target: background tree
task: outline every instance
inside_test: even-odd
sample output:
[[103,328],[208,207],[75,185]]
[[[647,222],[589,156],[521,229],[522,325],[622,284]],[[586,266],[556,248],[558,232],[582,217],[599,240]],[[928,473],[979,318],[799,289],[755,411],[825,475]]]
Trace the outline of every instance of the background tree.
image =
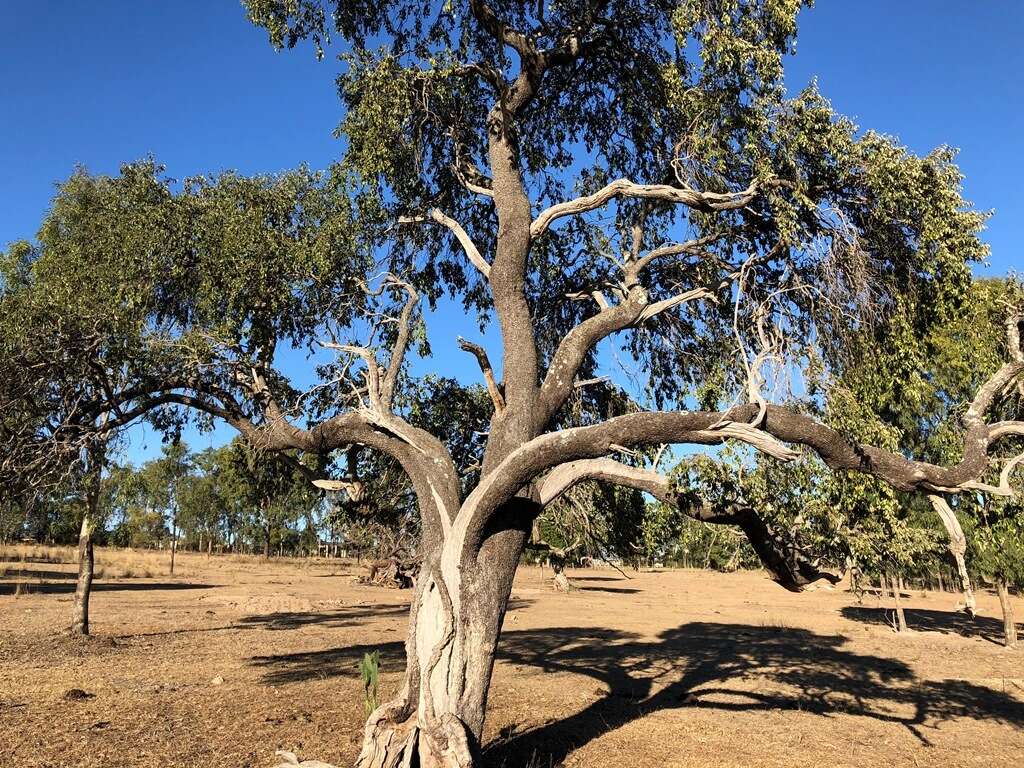
[[251,540],[259,542],[264,557],[270,557],[275,545],[280,545],[290,525],[297,523],[313,503],[317,492],[310,484],[308,479],[295,465],[276,454],[258,451],[243,442],[235,441],[228,459],[230,470],[240,479],[236,487],[242,492],[249,514],[243,523]]
[[1016,621],[1009,595],[1011,589],[1024,589],[1024,505],[1019,494],[1011,499],[1002,499],[983,504],[980,519],[976,525],[971,527],[969,539],[973,565],[984,577],[995,584],[1003,617],[1005,646],[1015,649],[1018,639]]

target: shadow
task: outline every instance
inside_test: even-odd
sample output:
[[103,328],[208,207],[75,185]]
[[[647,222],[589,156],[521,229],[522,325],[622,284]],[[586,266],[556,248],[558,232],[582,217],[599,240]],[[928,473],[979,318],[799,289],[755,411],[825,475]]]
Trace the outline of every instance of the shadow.
[[344,627],[356,625],[367,619],[405,617],[409,612],[409,605],[377,604],[346,607],[333,610],[316,612],[280,612],[263,615],[248,616],[239,620],[239,624],[256,626],[271,630],[287,630],[314,625],[321,625],[327,627]]
[[38,570],[34,569],[20,569],[8,568],[5,574],[1,577],[5,583],[8,580],[40,579],[45,580],[53,579],[57,580],[64,579],[77,579],[77,571]]
[[170,636],[182,634],[214,632],[232,630],[252,630],[257,628],[250,626],[244,626],[237,624],[230,624],[221,626],[207,627],[183,628],[117,635],[112,636],[114,640],[127,641],[135,639],[164,636]]
[[601,592],[611,593],[634,594],[641,592],[642,590],[635,588],[620,587],[600,586],[585,586],[577,586],[576,589],[580,591]]
[[571,581],[578,582],[604,582],[627,581],[630,579],[619,576],[614,577],[596,576],[575,576],[568,573],[567,574]]
[[[175,582],[156,583],[150,582],[94,582],[92,586],[92,592],[115,591],[153,591],[176,590],[192,590],[216,588],[218,585]],[[67,594],[75,592],[76,580],[69,580],[62,583],[35,583],[31,581],[22,584],[22,594],[28,596],[35,594]],[[18,581],[13,582],[0,582],[0,595],[13,595],[17,589]]]
[[[500,658],[552,672],[568,672],[589,676],[604,686],[608,692],[574,715],[520,732],[511,733],[491,743],[486,750],[489,765],[520,765],[532,760],[541,765],[558,765],[577,748],[650,712],[683,707],[697,707],[731,712],[779,709],[812,713],[824,717],[844,712],[906,727],[924,744],[928,744],[927,732],[942,722],[964,717],[1024,726],[1024,702],[996,690],[962,681],[926,681],[916,679],[909,667],[900,661],[845,651],[846,637],[819,635],[806,630],[709,623],[691,623],[662,633],[656,641],[641,640],[629,633],[570,628],[505,633],[500,648]],[[744,682],[744,678],[757,678],[754,686]]]
[[[552,672],[565,672],[589,676],[607,690],[599,698],[571,716],[520,731],[508,730],[486,747],[487,765],[560,765],[572,751],[649,713],[684,707],[696,707],[727,712],[783,710],[814,714],[826,718],[843,712],[905,727],[927,746],[929,731],[948,721],[967,718],[1024,727],[1024,702],[995,689],[965,681],[932,681],[916,679],[910,667],[901,661],[844,650],[847,638],[841,635],[820,635],[801,629],[694,622],[664,632],[653,642],[625,632],[587,628],[564,628],[505,632],[499,646],[499,659]],[[263,670],[261,683],[275,685],[336,677],[357,678],[364,653],[380,652],[382,672],[401,673],[405,667],[404,643],[397,642],[362,644],[318,651],[253,657],[250,664]]]
[[[272,685],[335,677],[358,676],[358,666],[364,654],[376,650],[381,652],[381,671],[403,672],[405,668],[404,642],[390,642],[377,645],[361,645],[328,649],[320,651],[252,657],[251,664],[265,670],[261,678],[262,683]],[[364,605],[328,611],[301,613],[278,613],[243,618],[233,626],[237,628],[262,628],[274,630],[284,630],[319,624],[330,627],[344,627],[358,624],[365,619],[406,617],[409,610],[408,605]],[[529,606],[534,600],[523,598],[511,598],[508,604],[507,613]]]
[[[945,611],[910,608],[904,609],[909,628],[913,630],[938,632],[966,636],[976,636],[988,640],[1002,642],[1003,625],[1001,620],[983,616],[972,617],[964,611]],[[892,627],[891,619],[894,609],[889,607],[846,606],[839,611],[844,618],[862,623]]]
[[251,665],[265,670],[259,682],[269,685],[276,685],[337,677],[359,677],[359,665],[365,653],[380,652],[380,672],[402,672],[405,668],[405,648],[403,642],[390,642],[376,645],[364,644],[319,651],[252,657]]

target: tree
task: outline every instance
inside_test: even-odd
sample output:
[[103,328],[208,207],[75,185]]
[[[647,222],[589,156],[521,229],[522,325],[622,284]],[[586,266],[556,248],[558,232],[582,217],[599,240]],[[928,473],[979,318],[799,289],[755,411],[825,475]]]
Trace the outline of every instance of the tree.
[[[111,291],[124,284],[125,272],[107,273],[82,282],[83,247],[103,246],[101,226],[82,212],[91,209],[93,189],[77,174],[66,183],[38,235],[39,247],[18,242],[0,260],[0,412],[4,413],[0,434],[8,449],[0,465],[0,478],[30,497],[44,496],[56,489],[73,485],[83,498],[78,541],[79,571],[72,607],[72,633],[89,634],[89,601],[94,569],[93,534],[96,528],[100,492],[114,418],[108,398],[132,377],[131,364],[139,360],[138,315],[129,308],[110,305]],[[117,407],[131,407],[133,399],[129,391]],[[55,255],[47,261],[39,256],[45,250]]]
[[994,503],[984,505],[979,525],[971,532],[971,548],[975,567],[995,583],[1004,622],[1004,643],[1009,648],[1015,648],[1018,640],[1015,616],[1009,596],[1011,588],[1016,587],[1019,591],[1024,585],[1024,507],[1019,494],[1016,498],[999,500]]
[[244,442],[235,440],[228,456],[228,467],[237,479],[234,485],[236,493],[240,493],[244,505],[249,511],[248,523],[254,541],[261,541],[264,558],[270,558],[274,544],[280,542],[282,534],[290,524],[296,523],[313,504],[316,491],[296,461],[288,461],[286,456],[258,451]]
[[[962,458],[942,466],[853,439],[790,403],[768,402],[769,384],[785,397],[784,373],[806,365],[838,375],[850,364],[851,341],[872,325],[926,332],[963,304],[972,264],[986,253],[976,235],[984,219],[963,201],[953,155],[945,148],[921,157],[836,115],[813,86],[788,100],[782,82],[782,60],[792,47],[799,0],[580,0],[548,6],[531,2],[379,3],[249,0],[249,14],[279,45],[338,36],[347,44],[341,88],[346,156],[332,173],[196,180],[178,190],[152,168],[132,166],[118,179],[92,179],[114,206],[92,214],[128,240],[155,232],[153,247],[139,252],[142,276],[126,275],[120,291],[147,309],[137,384],[102,398],[101,412],[139,394],[141,410],[183,420],[184,408],[232,424],[258,452],[321,454],[355,445],[390,456],[408,475],[419,508],[423,570],[412,601],[405,684],[397,699],[376,709],[367,723],[359,766],[468,766],[477,760],[496,646],[517,565],[537,515],[578,482],[590,480],[640,489],[709,523],[738,523],[779,581],[799,590],[803,576],[754,509],[706,510],[660,474],[614,458],[664,443],[710,445],[737,440],[784,461],[806,445],[830,468],[868,473],[905,492],[947,493],[975,487],[997,442],[1024,431],[1021,420],[987,421],[987,414],[1024,369],[1019,339],[1007,346],[1012,357],[980,385],[961,420]],[[435,303],[447,291],[502,331],[499,370],[483,347],[463,345],[479,363],[492,410],[480,456],[461,466],[443,438],[413,421],[407,357],[429,354],[419,300]],[[567,427],[566,405],[582,383],[597,378],[602,345],[628,358],[644,375],[627,387],[599,386],[583,422]],[[289,344],[317,358],[319,383],[302,392],[281,372],[279,352]],[[127,177],[138,179],[153,203],[123,208]],[[114,418],[108,430],[130,423],[129,410]],[[629,407],[608,410],[600,403],[618,399]]]
[[181,503],[181,494],[186,480],[192,472],[192,461],[187,445],[179,440],[164,444],[162,448],[161,456],[145,465],[142,472],[149,508],[158,511],[164,524],[169,524],[170,538],[170,558],[169,573],[173,576],[177,549],[179,514]]

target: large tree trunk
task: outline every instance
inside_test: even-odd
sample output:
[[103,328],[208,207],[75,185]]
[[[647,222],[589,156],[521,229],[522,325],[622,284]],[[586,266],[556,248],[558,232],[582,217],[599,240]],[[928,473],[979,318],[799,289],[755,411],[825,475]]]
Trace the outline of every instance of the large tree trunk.
[[1014,614],[1006,580],[1000,577],[996,581],[997,591],[1002,611],[1004,626],[1004,643],[1007,648],[1016,648],[1018,640]]
[[398,698],[376,709],[367,722],[357,768],[395,768],[414,764],[424,768],[464,768],[477,764],[495,653],[517,563],[527,536],[523,528],[512,528],[490,536],[476,556],[460,557],[463,549],[448,541],[440,555],[425,559],[411,607],[409,635],[406,642],[407,668],[405,685]]
[[83,517],[80,533],[78,551],[79,565],[77,583],[73,603],[73,615],[71,630],[72,634],[89,635],[89,603],[94,572],[94,551],[92,537],[94,522],[88,509]]

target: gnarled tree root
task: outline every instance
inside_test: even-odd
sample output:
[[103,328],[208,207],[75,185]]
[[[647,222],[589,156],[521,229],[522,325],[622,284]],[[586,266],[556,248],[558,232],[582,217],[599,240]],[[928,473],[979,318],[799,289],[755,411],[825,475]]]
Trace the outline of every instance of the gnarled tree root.
[[409,768],[415,765],[421,768],[472,768],[473,761],[467,729],[458,717],[450,713],[444,713],[432,724],[424,724],[404,700],[383,705],[370,716],[365,728],[362,748],[355,768]]

